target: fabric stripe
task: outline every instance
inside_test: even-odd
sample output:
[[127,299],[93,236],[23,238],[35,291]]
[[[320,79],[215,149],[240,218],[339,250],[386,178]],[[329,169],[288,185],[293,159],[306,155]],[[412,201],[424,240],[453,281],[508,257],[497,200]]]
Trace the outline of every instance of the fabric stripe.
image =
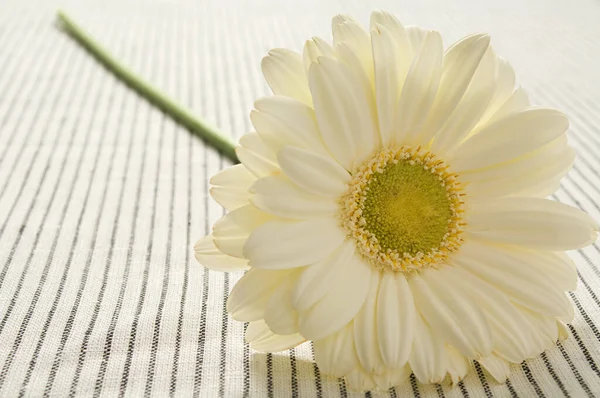
[[[95,221],[90,247],[86,259],[81,280],[74,303],[69,313],[69,316],[62,333],[60,343],[51,366],[50,373],[44,392],[45,397],[50,396],[56,375],[60,367],[65,346],[71,334],[86,285],[88,281],[90,267],[98,239],[98,232],[101,218],[105,209],[108,189],[108,183],[111,177],[114,163],[110,161],[106,174],[106,178],[103,185],[104,187],[100,202],[100,206]],[[116,148],[118,147],[121,135],[116,133],[112,146],[113,150],[111,151],[110,158],[114,158]],[[121,118],[125,96],[125,91],[122,91],[123,95],[121,101],[120,106],[117,106],[120,121]],[[104,134],[109,134],[106,122],[102,130]],[[97,157],[93,170],[94,175],[95,174],[99,157]],[[116,80],[114,80],[111,92],[113,92],[116,85]],[[89,179],[91,184],[93,179]],[[111,107],[106,109],[110,111]]]
[[[160,1],[108,0],[100,6],[69,0],[5,0],[0,3],[0,282],[0,393],[4,396],[258,396],[420,396],[486,397],[493,396],[594,396],[599,389],[600,295],[600,245],[570,252],[578,267],[578,289],[568,294],[576,310],[568,340],[515,368],[506,384],[498,384],[477,364],[459,386],[423,386],[413,377],[405,386],[380,393],[364,394],[349,390],[344,381],[321,377],[310,343],[282,353],[265,355],[252,352],[242,336],[247,327],[230,319],[224,311],[227,295],[242,273],[211,273],[197,264],[190,251],[194,242],[207,232],[223,211],[208,195],[208,178],[228,164],[197,138],[188,134],[113,78],[53,24],[58,3],[126,64],[236,138],[253,128],[247,117],[254,100],[270,92],[260,72],[260,60],[270,48],[281,47],[301,51],[304,40],[314,35],[330,39],[330,16],[347,11],[366,23],[372,4],[346,1],[343,5],[309,0],[301,5],[271,0],[248,3],[231,0],[197,2],[184,0]],[[569,140],[579,156],[553,199],[578,207],[600,220],[600,137],[597,132],[600,121],[598,61],[600,28],[595,7],[588,1],[574,7],[567,1],[522,6],[513,1],[481,6],[470,0],[451,5],[434,0],[426,8],[384,0],[377,5],[400,16],[404,23],[440,29],[447,44],[472,31],[490,31],[495,49],[515,66],[519,83],[529,92],[533,103],[565,110],[571,122]]]
[[[90,194],[93,180],[96,174],[98,162],[103,144],[106,135],[102,134],[94,157],[93,169],[88,182],[84,201],[78,219],[73,238],[73,242],[70,249],[58,287],[57,291],[50,310],[47,315],[42,331],[40,335],[26,374],[22,386],[20,396],[24,395],[25,389],[29,382],[37,362],[39,353],[44,343],[46,335],[56,311],[64,289],[67,277],[71,268],[76,247],[80,237],[80,232],[82,223],[86,210]],[[77,172],[63,212],[65,213],[71,202],[72,196],[76,185],[75,183],[79,177],[85,152],[89,145],[90,134],[86,134],[84,146],[77,167]],[[100,89],[92,107],[94,109],[98,108],[103,91]],[[95,121],[92,117],[86,131],[92,131],[92,126]],[[55,249],[58,238],[58,233],[53,244],[53,249]],[[32,304],[36,303],[33,300]]]
[[[1,389],[16,354],[24,337],[45,283],[52,263],[62,225],[65,218],[79,173],[84,155],[90,135],[87,134],[83,145],[84,149],[82,150],[75,168],[76,172],[71,184],[68,196],[62,210],[58,227],[54,236],[50,252],[45,261],[41,276],[26,313],[18,330],[19,331],[0,373],[0,389]],[[2,333],[7,321],[10,317],[15,304],[19,297],[20,292],[36,248],[38,240],[36,239],[30,255],[27,260],[27,264],[23,271],[16,290],[13,294],[12,298],[0,323],[0,334]],[[43,230],[45,220],[51,209],[63,176],[67,162],[69,156],[65,156],[60,167],[58,174],[58,179],[55,183],[47,209],[38,234]],[[86,96],[82,101],[78,110],[75,114],[75,121],[72,128],[71,137],[67,146],[67,154],[71,151],[73,142],[76,136],[81,118],[80,117],[81,112],[84,108],[89,96]],[[93,81],[91,71],[90,62],[88,62],[85,74],[87,75],[86,83],[86,87],[90,88]],[[45,178],[51,165],[51,158],[49,158],[40,182],[40,187],[44,182]],[[33,200],[30,209],[34,206],[36,200]],[[56,148],[57,139],[53,147]],[[70,96],[72,101],[75,96]],[[84,64],[80,60],[79,64]],[[37,356],[36,351],[33,356]],[[37,156],[34,156],[33,162]]]

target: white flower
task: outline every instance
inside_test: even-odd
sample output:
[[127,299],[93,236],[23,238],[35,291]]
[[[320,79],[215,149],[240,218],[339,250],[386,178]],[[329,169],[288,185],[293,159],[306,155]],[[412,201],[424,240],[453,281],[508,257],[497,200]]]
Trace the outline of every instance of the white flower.
[[438,383],[448,376],[454,384],[467,374],[470,360],[477,360],[499,381],[506,380],[510,365],[538,355],[566,334],[564,323],[572,320],[574,310],[564,291],[575,289],[577,276],[573,262],[562,251],[583,247],[594,241],[598,227],[583,211],[543,198],[556,190],[576,156],[565,140],[569,121],[559,111],[531,107],[523,89],[515,87],[513,69],[493,52],[487,35],[469,35],[444,51],[439,33],[415,27],[403,27],[395,17],[383,12],[372,13],[370,34],[352,19],[341,15],[333,19],[333,46],[318,37],[306,42],[303,55],[276,48],[262,61],[264,75],[275,95],[258,100],[250,116],[257,132],[242,136],[237,153],[242,163],[221,172],[211,180],[213,197],[230,212],[214,225],[213,234],[197,242],[196,259],[210,268],[223,270],[248,269],[229,296],[228,309],[234,319],[250,323],[246,337],[255,350],[281,351],[312,339],[317,363],[323,373],[346,378],[350,386],[360,390],[385,389],[403,382],[412,371],[421,383]]

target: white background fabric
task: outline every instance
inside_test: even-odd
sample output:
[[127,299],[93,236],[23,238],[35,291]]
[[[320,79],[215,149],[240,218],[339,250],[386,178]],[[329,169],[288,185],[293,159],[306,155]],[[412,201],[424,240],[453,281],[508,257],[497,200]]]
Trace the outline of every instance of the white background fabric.
[[[244,325],[230,320],[225,313],[225,297],[241,273],[225,274],[206,271],[194,261],[191,248],[223,211],[207,194],[208,178],[229,163],[124,86],[54,26],[54,12],[59,4],[124,62],[196,112],[237,137],[251,129],[248,116],[254,99],[269,93],[260,73],[260,60],[271,47],[285,47],[300,50],[305,39],[315,35],[330,38],[330,19],[335,13],[350,12],[366,24],[371,8],[379,7],[396,13],[405,24],[416,24],[440,30],[448,44],[471,31],[491,32],[493,46],[515,66],[519,82],[528,89],[534,103],[561,108],[571,119],[570,141],[580,156],[555,199],[578,206],[600,220],[600,67],[600,3],[591,0],[535,1],[394,1],[169,0],[44,1],[4,0],[0,3],[0,395],[5,396],[276,396],[355,396],[342,381],[322,377],[314,364],[310,344],[272,356],[250,352],[243,340]],[[569,340],[514,369],[508,383],[499,386],[478,367],[457,388],[418,385],[415,380],[380,396],[455,397],[530,396],[592,396],[600,394],[600,270],[599,244],[573,253],[581,278],[577,290],[571,297],[577,309]]]

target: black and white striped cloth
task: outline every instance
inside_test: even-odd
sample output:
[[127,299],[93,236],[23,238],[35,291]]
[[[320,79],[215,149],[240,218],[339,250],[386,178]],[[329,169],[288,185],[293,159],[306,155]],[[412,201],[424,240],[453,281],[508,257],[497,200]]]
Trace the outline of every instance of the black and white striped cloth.
[[[251,353],[243,339],[244,325],[228,319],[224,300],[241,273],[223,274],[204,270],[194,260],[190,248],[223,212],[207,195],[207,178],[228,164],[219,155],[125,87],[54,26],[54,12],[59,4],[123,61],[182,102],[236,137],[251,129],[248,116],[253,100],[269,92],[260,75],[260,58],[273,46],[300,50],[305,39],[317,35],[329,38],[330,17],[348,11],[365,23],[373,6],[393,11],[404,22],[441,30],[447,44],[472,31],[489,31],[494,47],[516,67],[519,82],[529,90],[533,102],[563,109],[571,119],[570,140],[580,157],[554,198],[581,208],[600,220],[600,3],[593,0],[506,0],[486,3],[476,0],[371,1],[275,0],[131,0],[81,1],[3,0],[0,4],[0,396],[202,396],[339,397],[360,395],[347,390],[343,381],[322,377],[315,365],[309,343],[284,353],[270,355]],[[404,386],[380,396],[450,397],[559,396],[580,397],[600,395],[600,248],[599,244],[571,254],[579,267],[580,283],[571,297],[577,310],[568,341],[517,367],[506,384],[498,385],[478,367],[456,388],[419,385],[413,378]]]

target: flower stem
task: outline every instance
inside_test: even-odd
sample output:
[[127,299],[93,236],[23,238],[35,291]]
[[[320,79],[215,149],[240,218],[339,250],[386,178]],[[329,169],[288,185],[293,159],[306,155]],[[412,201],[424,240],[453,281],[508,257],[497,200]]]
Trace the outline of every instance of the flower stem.
[[193,115],[191,111],[179,104],[123,65],[63,12],[58,10],[57,17],[63,30],[85,48],[101,63],[110,71],[131,88],[185,127],[191,132],[203,139],[236,163],[239,162],[235,152],[235,143],[226,136],[217,128],[211,125],[204,120]]

